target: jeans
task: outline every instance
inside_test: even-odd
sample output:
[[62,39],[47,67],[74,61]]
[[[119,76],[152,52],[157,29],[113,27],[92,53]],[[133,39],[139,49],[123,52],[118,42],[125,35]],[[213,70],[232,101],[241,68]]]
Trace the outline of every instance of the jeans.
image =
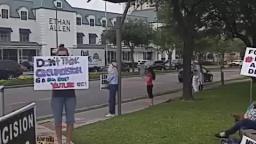
[[62,119],[63,109],[65,110],[66,118],[66,123],[69,124],[73,124],[75,122],[75,118],[74,113],[75,115],[76,101],[76,97],[74,96],[66,97],[68,96],[62,96],[56,97],[58,96],[53,96],[51,101],[52,111],[53,109],[53,114],[55,122],[56,125],[60,125],[62,123]]
[[147,89],[148,97],[151,99],[153,99],[153,91],[152,93],[153,89],[153,85],[147,85]]
[[231,128],[225,131],[226,135],[230,135],[236,133],[236,131],[240,130],[241,129],[255,129],[256,131],[256,121],[253,121],[248,119],[244,119],[242,120],[241,120],[235,123],[235,125]]
[[118,84],[110,84],[109,87],[109,113],[111,114],[115,114],[115,107],[116,99],[116,95],[118,88]]

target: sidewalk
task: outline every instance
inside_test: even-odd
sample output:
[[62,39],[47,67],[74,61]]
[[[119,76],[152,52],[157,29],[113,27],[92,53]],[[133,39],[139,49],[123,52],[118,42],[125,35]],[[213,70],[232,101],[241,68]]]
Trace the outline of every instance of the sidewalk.
[[[102,121],[107,119],[109,119],[104,116],[108,113],[108,107],[105,107],[97,109],[82,112],[78,113],[75,114],[76,120],[75,128],[76,128],[93,123],[100,121]],[[146,99],[140,99],[135,101],[127,102],[122,104],[122,114],[132,113],[133,112],[137,111],[142,110],[148,107],[146,103],[145,102]],[[37,135],[40,136],[53,136],[55,135],[54,130],[54,126],[53,119],[48,119],[50,120],[39,122],[38,126]],[[182,96],[182,92],[178,91],[170,94],[161,95],[154,98],[154,105],[162,103],[173,99],[173,100]],[[209,89],[214,88],[220,86],[220,83],[212,83],[214,84],[207,85],[205,89]],[[226,84],[245,81],[247,80],[232,80],[234,81],[230,81],[226,82]],[[64,128],[63,131],[65,131],[65,126],[63,123]],[[63,137],[63,141],[65,142],[65,137]]]

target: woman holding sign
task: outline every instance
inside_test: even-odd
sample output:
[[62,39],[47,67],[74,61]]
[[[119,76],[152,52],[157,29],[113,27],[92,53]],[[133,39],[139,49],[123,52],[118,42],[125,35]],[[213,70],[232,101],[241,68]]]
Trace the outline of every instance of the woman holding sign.
[[109,114],[106,115],[106,117],[111,117],[115,116],[115,109],[116,95],[118,88],[118,77],[117,64],[113,62],[109,65],[108,72],[107,80],[109,84]]
[[[53,90],[52,93],[52,98],[51,103],[54,117],[55,123],[55,128],[58,144],[62,144],[62,117],[63,109],[65,109],[66,119],[67,128],[66,137],[66,144],[71,144],[72,133],[73,129],[73,125],[75,121],[75,117],[74,116],[76,105],[76,101],[75,90],[73,89],[69,89],[65,90]],[[58,49],[56,53],[56,56],[69,56],[69,54],[67,48],[64,47],[64,44],[61,44]]]

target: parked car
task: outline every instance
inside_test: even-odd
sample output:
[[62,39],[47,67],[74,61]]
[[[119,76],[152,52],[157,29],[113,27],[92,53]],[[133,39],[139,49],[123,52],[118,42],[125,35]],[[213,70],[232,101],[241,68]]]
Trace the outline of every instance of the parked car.
[[[204,67],[203,66],[202,70],[204,78],[204,82],[212,82],[213,80],[213,76],[212,72],[211,74],[209,70]],[[183,69],[180,69],[178,75],[178,80],[179,82],[183,82]],[[193,76],[193,72],[192,72],[191,76]],[[191,70],[193,71],[193,69]]]
[[228,64],[230,67],[235,66],[242,66],[242,60],[235,60],[233,61]]
[[153,62],[154,63],[150,66],[154,69],[159,70],[165,70],[166,68],[165,66],[165,62],[160,60],[161,61],[157,61]]
[[[130,72],[130,68],[129,64],[125,63],[122,63],[122,68],[121,66],[122,72]],[[103,67],[101,68],[101,72],[107,72],[108,70],[108,66]]]
[[20,62],[22,63],[20,64],[22,69],[25,71],[33,71],[33,62],[27,61],[22,61],[24,62]]
[[178,70],[182,68],[183,66],[183,59],[174,59],[176,60],[172,60],[172,63],[171,68],[175,70]]
[[11,60],[0,60],[0,79],[7,79],[16,78],[23,74],[23,72],[20,65],[15,61]]

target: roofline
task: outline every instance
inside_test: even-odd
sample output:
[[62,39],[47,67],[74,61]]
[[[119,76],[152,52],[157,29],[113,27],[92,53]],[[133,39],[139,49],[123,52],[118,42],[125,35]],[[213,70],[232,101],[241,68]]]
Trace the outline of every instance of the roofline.
[[[75,9],[85,10],[97,12],[100,12],[105,13],[105,11],[97,10],[89,9],[76,7],[71,7]],[[109,14],[115,14],[122,15],[122,13],[106,12]]]
[[[39,6],[41,7],[32,8],[32,10],[41,9],[55,10],[57,9],[51,8],[50,8]],[[67,10],[59,9],[57,10],[59,11],[71,12],[78,13],[75,11]]]

